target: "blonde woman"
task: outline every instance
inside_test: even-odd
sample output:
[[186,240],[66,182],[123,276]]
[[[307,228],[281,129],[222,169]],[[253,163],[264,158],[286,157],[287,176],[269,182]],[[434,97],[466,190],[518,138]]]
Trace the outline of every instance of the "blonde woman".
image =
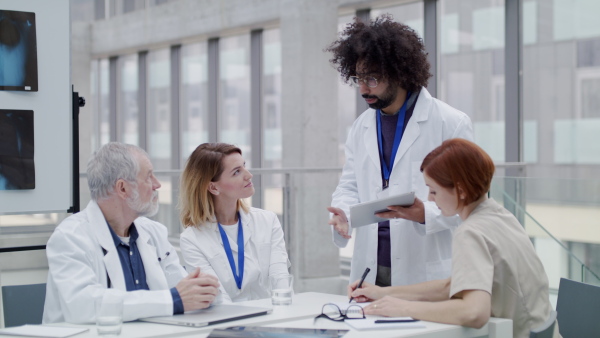
[[269,297],[269,276],[288,276],[288,260],[282,228],[276,215],[272,212],[256,208],[250,208],[245,204],[244,199],[252,196],[255,191],[252,181],[253,175],[246,169],[241,150],[233,145],[221,143],[206,143],[198,146],[188,159],[182,176],[180,194],[181,220],[185,229],[181,235],[180,245],[185,264],[190,271],[199,266],[203,273],[213,274],[219,279],[224,302],[251,300]]

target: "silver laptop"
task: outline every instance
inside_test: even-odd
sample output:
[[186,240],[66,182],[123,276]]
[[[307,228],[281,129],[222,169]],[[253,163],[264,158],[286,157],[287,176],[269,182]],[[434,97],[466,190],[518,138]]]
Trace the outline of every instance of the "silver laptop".
[[164,324],[166,324],[195,327],[201,327],[231,321],[263,315],[270,314],[273,308],[254,307],[230,304],[220,304],[214,305],[208,308],[171,316],[155,317],[141,318],[140,321]]

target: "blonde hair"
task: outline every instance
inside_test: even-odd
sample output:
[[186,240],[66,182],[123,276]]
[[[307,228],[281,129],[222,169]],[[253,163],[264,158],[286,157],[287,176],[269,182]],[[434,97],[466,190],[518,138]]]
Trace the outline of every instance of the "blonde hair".
[[[233,153],[238,153],[242,155],[242,150],[232,144],[218,143],[204,143],[197,147],[187,160],[186,165],[181,177],[180,186],[179,204],[180,208],[180,218],[184,228],[191,226],[199,226],[206,223],[216,222],[214,202],[214,197],[209,191],[209,183],[218,181],[224,170],[223,163],[223,158]],[[242,210],[247,213],[249,209],[245,202],[241,199],[237,201],[237,209]]]

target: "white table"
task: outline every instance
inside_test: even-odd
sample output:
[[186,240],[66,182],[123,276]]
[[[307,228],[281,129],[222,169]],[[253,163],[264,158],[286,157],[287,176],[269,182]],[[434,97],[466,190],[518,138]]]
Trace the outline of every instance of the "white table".
[[[292,306],[286,307],[275,306],[271,316],[288,319],[270,321],[266,317],[260,326],[304,328],[318,328],[327,329],[350,330],[343,338],[364,337],[375,336],[379,338],[396,337],[445,338],[468,338],[473,337],[512,338],[512,321],[507,319],[493,318],[481,329],[476,329],[459,326],[423,321],[425,328],[407,329],[360,331],[354,330],[344,323],[319,318],[315,323],[313,318],[320,313],[323,305],[328,302],[348,302],[347,296],[309,292],[295,295]],[[252,320],[261,318],[257,317],[215,326],[217,328],[235,326],[259,326]],[[266,299],[239,303],[255,306],[270,306],[270,299]],[[206,337],[210,331],[204,335],[198,335],[198,337]]]
[[[353,330],[343,322],[335,322],[325,319],[320,319],[314,322],[313,318],[321,313],[322,305],[328,302],[345,302],[349,299],[345,296],[311,292],[294,294],[292,306],[275,306],[271,314],[198,328],[194,328],[172,325],[165,325],[142,322],[128,322],[123,324],[121,337],[136,338],[182,337],[186,336],[205,337],[215,328],[224,328],[232,326],[259,326],[334,329],[350,330],[344,337],[350,338],[355,337],[375,336],[384,338],[389,337],[451,338],[475,337],[508,338],[512,337],[512,320],[493,318],[481,329],[475,329],[454,325],[443,324],[424,321],[426,328],[365,331],[357,331]],[[86,327],[91,330],[71,337],[79,338],[98,337],[95,325],[77,325],[62,323],[56,325],[78,327]],[[241,302],[236,304],[253,306],[272,307],[270,299]]]

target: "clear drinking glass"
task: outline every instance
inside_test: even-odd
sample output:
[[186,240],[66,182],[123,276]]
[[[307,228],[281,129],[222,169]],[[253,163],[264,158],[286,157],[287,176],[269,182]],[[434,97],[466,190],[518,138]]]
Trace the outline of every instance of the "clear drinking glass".
[[96,311],[96,324],[98,335],[114,335],[112,336],[120,335],[122,326],[123,310],[123,297],[120,295],[105,293],[103,297],[96,299],[95,305]]
[[293,275],[289,275],[281,276],[270,276],[270,281],[272,301],[273,305],[292,305],[293,285]]

